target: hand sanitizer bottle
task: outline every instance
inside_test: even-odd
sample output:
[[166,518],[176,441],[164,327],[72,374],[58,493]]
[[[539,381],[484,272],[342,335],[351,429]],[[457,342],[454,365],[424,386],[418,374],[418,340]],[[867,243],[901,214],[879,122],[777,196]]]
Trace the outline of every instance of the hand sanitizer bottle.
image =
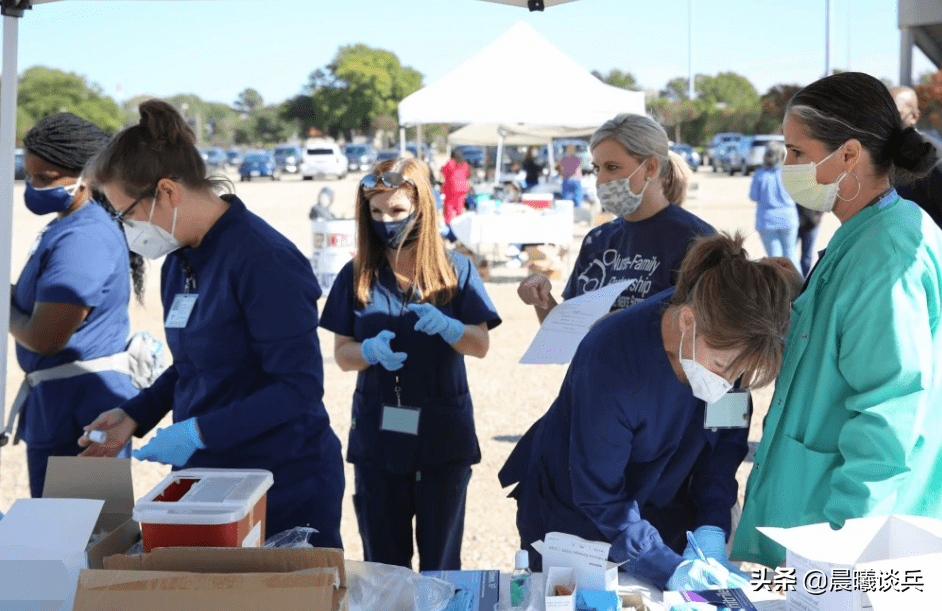
[[528,609],[531,595],[530,589],[531,583],[531,572],[529,568],[529,556],[527,550],[517,550],[515,557],[515,568],[512,574],[510,582],[510,601],[512,609]]

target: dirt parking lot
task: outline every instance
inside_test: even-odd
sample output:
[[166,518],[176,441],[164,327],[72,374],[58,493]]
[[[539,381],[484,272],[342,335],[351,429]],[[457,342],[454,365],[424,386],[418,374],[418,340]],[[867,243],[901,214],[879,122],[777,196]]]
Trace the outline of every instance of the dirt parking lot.
[[[521,365],[517,362],[539,326],[532,308],[519,302],[515,286],[525,275],[525,270],[496,266],[487,289],[504,323],[491,333],[491,351],[484,360],[469,358],[467,362],[483,459],[474,469],[469,492],[462,560],[465,568],[511,570],[519,542],[515,526],[515,504],[500,488],[496,475],[517,439],[550,406],[565,373],[565,366]],[[343,181],[303,181],[292,175],[281,180],[240,183],[234,174],[235,190],[249,207],[295,243],[306,256],[313,250],[308,213],[323,186],[334,190],[334,212],[352,217],[354,198],[360,174],[351,174]],[[723,231],[745,231],[747,250],[755,259],[764,255],[760,239],[754,230],[754,203],[748,199],[749,178],[710,173],[708,169],[694,174],[686,207]],[[321,332],[325,371],[325,402],[334,429],[345,445],[349,428],[351,401],[356,374],[341,372],[332,359],[333,334]],[[0,449],[0,511],[6,511],[15,499],[29,496],[24,444]],[[14,204],[12,279],[15,283],[32,242],[49,218],[32,216],[22,203],[23,185],[17,182]],[[162,311],[159,299],[159,264],[149,264],[145,305],[131,305],[132,331],[146,330],[162,339]],[[348,465],[342,531],[348,559],[362,559],[362,548],[352,507],[352,468]],[[133,461],[135,497],[140,498],[167,474],[169,467]],[[7,350],[6,405],[10,405],[23,375],[17,364],[11,339]],[[771,396],[770,388],[755,393],[756,407],[750,438],[755,443],[759,438],[759,428]],[[823,248],[839,225],[835,216],[826,215],[816,247]],[[576,224],[571,249],[575,253],[590,225]],[[740,469],[741,492],[751,463],[746,462]],[[559,297],[563,280],[554,283],[554,295]],[[142,440],[135,440],[135,447],[140,447]]]

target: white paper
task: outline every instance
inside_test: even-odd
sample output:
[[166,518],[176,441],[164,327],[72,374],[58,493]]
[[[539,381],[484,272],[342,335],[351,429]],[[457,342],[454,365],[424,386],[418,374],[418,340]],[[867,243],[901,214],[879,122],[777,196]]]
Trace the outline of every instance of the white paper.
[[559,303],[550,311],[527,350],[519,362],[523,364],[566,364],[571,361],[579,344],[595,322],[611,310],[612,305],[617,297],[636,281],[632,279],[613,283],[602,288]]
[[610,547],[609,543],[588,541],[577,536],[556,532],[546,533],[545,542],[536,542],[532,545],[542,556],[544,570],[548,567],[564,567],[573,569],[580,587],[603,590],[607,589],[606,578],[606,572],[616,566],[608,561]]

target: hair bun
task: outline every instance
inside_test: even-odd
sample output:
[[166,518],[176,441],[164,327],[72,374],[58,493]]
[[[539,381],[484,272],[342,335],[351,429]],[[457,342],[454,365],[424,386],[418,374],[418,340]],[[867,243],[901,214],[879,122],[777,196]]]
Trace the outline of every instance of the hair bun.
[[[927,140],[913,127],[907,127],[894,133],[887,144],[887,148],[894,165],[909,171],[919,167],[923,159],[932,153],[934,148],[932,144]],[[894,143],[891,149],[890,143]]]
[[140,117],[139,126],[146,135],[149,142],[156,145],[167,144],[175,146],[182,144],[195,145],[195,136],[193,132],[173,106],[161,100],[153,99],[139,104]]

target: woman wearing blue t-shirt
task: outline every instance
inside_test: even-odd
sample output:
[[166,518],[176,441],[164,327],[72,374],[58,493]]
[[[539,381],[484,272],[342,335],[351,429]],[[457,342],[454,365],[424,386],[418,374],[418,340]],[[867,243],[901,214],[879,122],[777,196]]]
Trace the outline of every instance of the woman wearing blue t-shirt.
[[463,356],[485,357],[489,347],[489,331],[501,322],[473,265],[466,257],[446,251],[438,231],[433,198],[425,165],[417,160],[399,159],[382,162],[362,179],[357,197],[358,248],[356,257],[341,270],[324,305],[321,326],[335,333],[334,359],[344,371],[358,371],[347,459],[355,468],[354,502],[366,561],[411,567],[414,517],[421,570],[459,570],[466,495],[472,466],[481,461]]
[[[669,152],[667,135],[663,128],[651,118],[641,115],[621,114],[601,126],[591,138],[590,147],[598,174],[597,191],[602,207],[617,218],[590,231],[585,237],[572,273],[562,293],[564,299],[572,298],[616,282],[627,280],[635,280],[614,302],[613,310],[626,308],[675,284],[677,271],[692,239],[700,235],[715,233],[711,226],[679,205],[684,201],[686,185],[682,158]],[[533,305],[541,323],[557,302],[551,293],[552,284],[544,274],[533,274],[518,286],[518,294],[524,303]]]
[[799,220],[797,207],[793,199],[789,196],[782,183],[780,166],[785,157],[785,146],[775,141],[768,143],[764,156],[763,167],[755,172],[750,186],[750,199],[757,202],[756,219],[756,228],[761,237],[767,254],[771,257],[784,257],[792,261],[796,268],[800,268],[800,262],[796,255]]
[[28,443],[27,456],[31,495],[42,496],[47,462],[50,456],[75,456],[82,450],[77,443],[84,425],[103,411],[137,394],[126,367],[119,364],[129,336],[128,306],[130,298],[129,266],[133,262],[134,288],[139,301],[143,295],[143,262],[140,256],[129,257],[128,246],[106,199],[93,191],[82,175],[83,166],[109,139],[96,125],[69,113],[57,113],[40,119],[24,138],[24,166],[27,176],[25,204],[36,215],[55,214],[55,218],[43,229],[13,290],[9,331],[16,341],[17,360],[27,376],[11,412],[20,411],[18,435]]

